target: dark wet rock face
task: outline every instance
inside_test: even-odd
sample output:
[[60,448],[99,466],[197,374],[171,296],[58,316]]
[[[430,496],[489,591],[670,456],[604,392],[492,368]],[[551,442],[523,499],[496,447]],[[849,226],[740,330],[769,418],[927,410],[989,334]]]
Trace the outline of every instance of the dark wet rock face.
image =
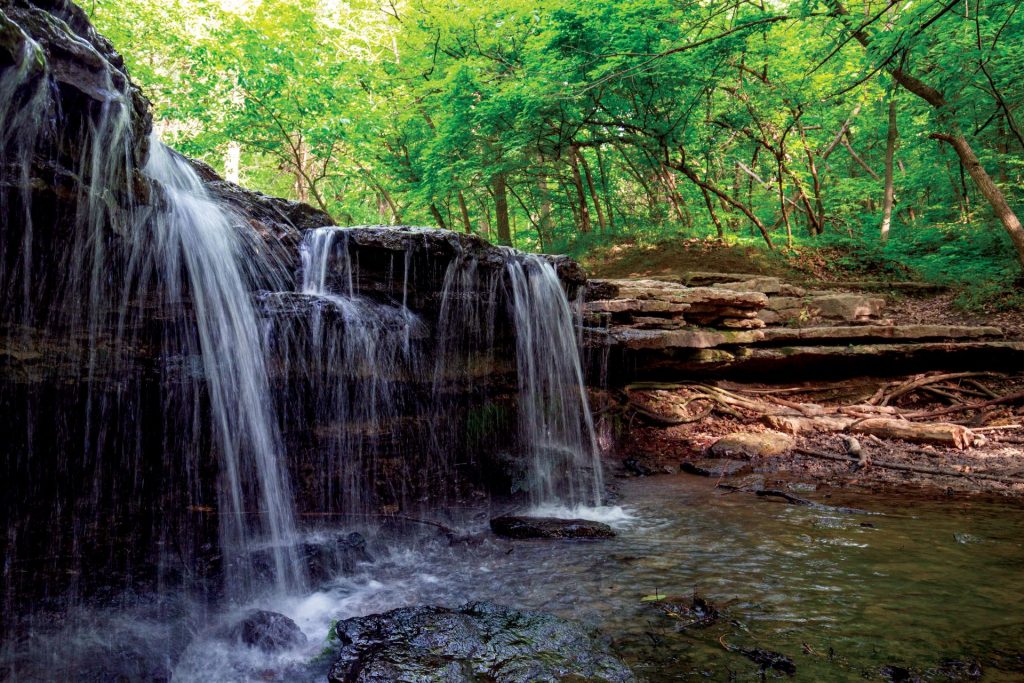
[[229,636],[232,640],[236,640],[254,648],[270,653],[286,650],[306,644],[307,638],[295,622],[287,616],[274,612],[259,610],[253,610],[245,618],[230,629]]
[[[351,574],[358,564],[372,562],[373,558],[367,550],[365,538],[360,533],[337,534],[315,542],[307,542],[298,544],[295,549],[297,559],[302,563],[308,579],[314,583],[321,583],[339,575]],[[271,548],[263,548],[238,558],[237,562],[247,564],[242,573],[249,573],[268,582],[272,581],[274,576],[274,556]]]
[[382,614],[345,620],[336,625],[335,632],[341,644],[339,655],[329,674],[329,683],[386,683],[422,681],[520,683],[551,681],[633,682],[637,679],[622,662],[610,654],[594,633],[575,623],[544,613],[519,610],[487,603],[471,603],[457,609],[434,607],[414,607],[398,609]]
[[500,536],[516,539],[607,539],[615,536],[614,530],[607,524],[589,520],[515,516],[504,516],[490,520],[492,531]]

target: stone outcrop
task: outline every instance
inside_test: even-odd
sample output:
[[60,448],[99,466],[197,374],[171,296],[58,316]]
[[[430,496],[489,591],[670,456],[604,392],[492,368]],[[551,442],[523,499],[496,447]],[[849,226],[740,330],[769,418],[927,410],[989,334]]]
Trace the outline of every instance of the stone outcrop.
[[911,372],[932,367],[1013,369],[1024,366],[1024,346],[1005,340],[1001,328],[946,325],[895,325],[884,319],[886,300],[879,295],[845,291],[805,290],[774,277],[752,274],[695,272],[683,276],[679,282],[660,280],[592,280],[588,285],[585,308],[585,342],[591,350],[591,373],[612,382],[732,375],[786,375],[791,378],[878,372]]
[[747,459],[779,456],[788,453],[793,447],[795,443],[794,439],[787,434],[778,432],[735,432],[722,437],[712,444],[708,450],[709,455],[721,458],[732,458],[741,457]]
[[575,623],[545,613],[514,609],[488,603],[470,603],[457,609],[437,607],[407,607],[385,613],[339,621],[334,630],[340,645],[335,662],[328,675],[329,683],[392,683],[396,681],[444,681],[452,683],[470,683],[476,681],[498,681],[502,683],[530,683],[534,681],[591,681],[595,683],[631,683],[637,679],[625,665],[611,654],[596,634]]
[[647,280],[593,280],[588,285],[585,310],[592,325],[604,323],[620,328],[676,330],[695,325],[728,329],[755,329],[763,327],[764,323],[757,318],[758,312],[767,305],[767,296],[760,292],[708,287],[689,287],[677,283],[651,279]]

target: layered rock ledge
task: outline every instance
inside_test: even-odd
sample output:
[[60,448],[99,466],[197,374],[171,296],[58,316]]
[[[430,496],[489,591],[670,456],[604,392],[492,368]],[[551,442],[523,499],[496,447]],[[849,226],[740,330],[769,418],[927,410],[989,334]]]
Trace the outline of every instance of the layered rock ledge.
[[896,324],[886,318],[887,299],[874,293],[802,288],[775,278],[761,275],[695,272],[674,280],[645,279],[625,280],[590,280],[585,293],[584,320],[591,375],[614,383],[713,376],[785,376],[789,378],[917,371],[934,367],[1014,369],[1024,367],[1024,343],[1007,339],[1003,329],[991,326]]

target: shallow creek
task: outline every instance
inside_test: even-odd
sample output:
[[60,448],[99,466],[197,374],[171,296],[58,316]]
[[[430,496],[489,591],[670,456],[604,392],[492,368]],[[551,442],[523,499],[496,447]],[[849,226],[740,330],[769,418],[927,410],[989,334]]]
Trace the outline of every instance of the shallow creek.
[[[826,492],[800,493],[823,502],[860,507],[874,514],[850,514],[791,505],[715,489],[712,482],[682,475],[621,482],[619,507],[595,512],[618,529],[619,538],[604,542],[502,541],[482,532],[477,543],[455,544],[423,537],[414,550],[383,542],[371,549],[377,560],[309,595],[258,605],[290,615],[310,638],[307,648],[268,659],[244,648],[228,648],[214,640],[196,639],[177,668],[174,680],[323,680],[327,656],[311,666],[307,663],[323,650],[330,621],[423,602],[455,606],[478,598],[522,608],[546,610],[600,627],[613,648],[645,680],[761,680],[760,665],[724,646],[778,651],[792,658],[801,681],[898,680],[904,668],[926,680],[971,680],[979,665],[986,681],[1024,681],[1024,510],[1011,504],[955,500],[906,500],[896,496],[826,497]],[[694,590],[722,612],[713,624],[683,628],[693,615],[668,613],[674,603],[690,606]],[[769,670],[768,678],[785,676]]]

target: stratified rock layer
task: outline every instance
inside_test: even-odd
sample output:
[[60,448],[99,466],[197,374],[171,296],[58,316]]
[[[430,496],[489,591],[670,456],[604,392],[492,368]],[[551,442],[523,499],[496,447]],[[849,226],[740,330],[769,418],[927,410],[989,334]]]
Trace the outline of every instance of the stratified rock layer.
[[589,281],[586,292],[584,340],[590,351],[590,373],[601,382],[661,381],[713,376],[810,378],[873,373],[913,372],[931,368],[990,368],[1008,370],[1024,367],[1024,343],[1003,340],[1004,332],[1000,328],[941,325],[895,325],[884,319],[886,300],[877,295],[843,291],[808,291],[777,278],[750,274],[696,272],[683,276],[679,282],[653,279]]

